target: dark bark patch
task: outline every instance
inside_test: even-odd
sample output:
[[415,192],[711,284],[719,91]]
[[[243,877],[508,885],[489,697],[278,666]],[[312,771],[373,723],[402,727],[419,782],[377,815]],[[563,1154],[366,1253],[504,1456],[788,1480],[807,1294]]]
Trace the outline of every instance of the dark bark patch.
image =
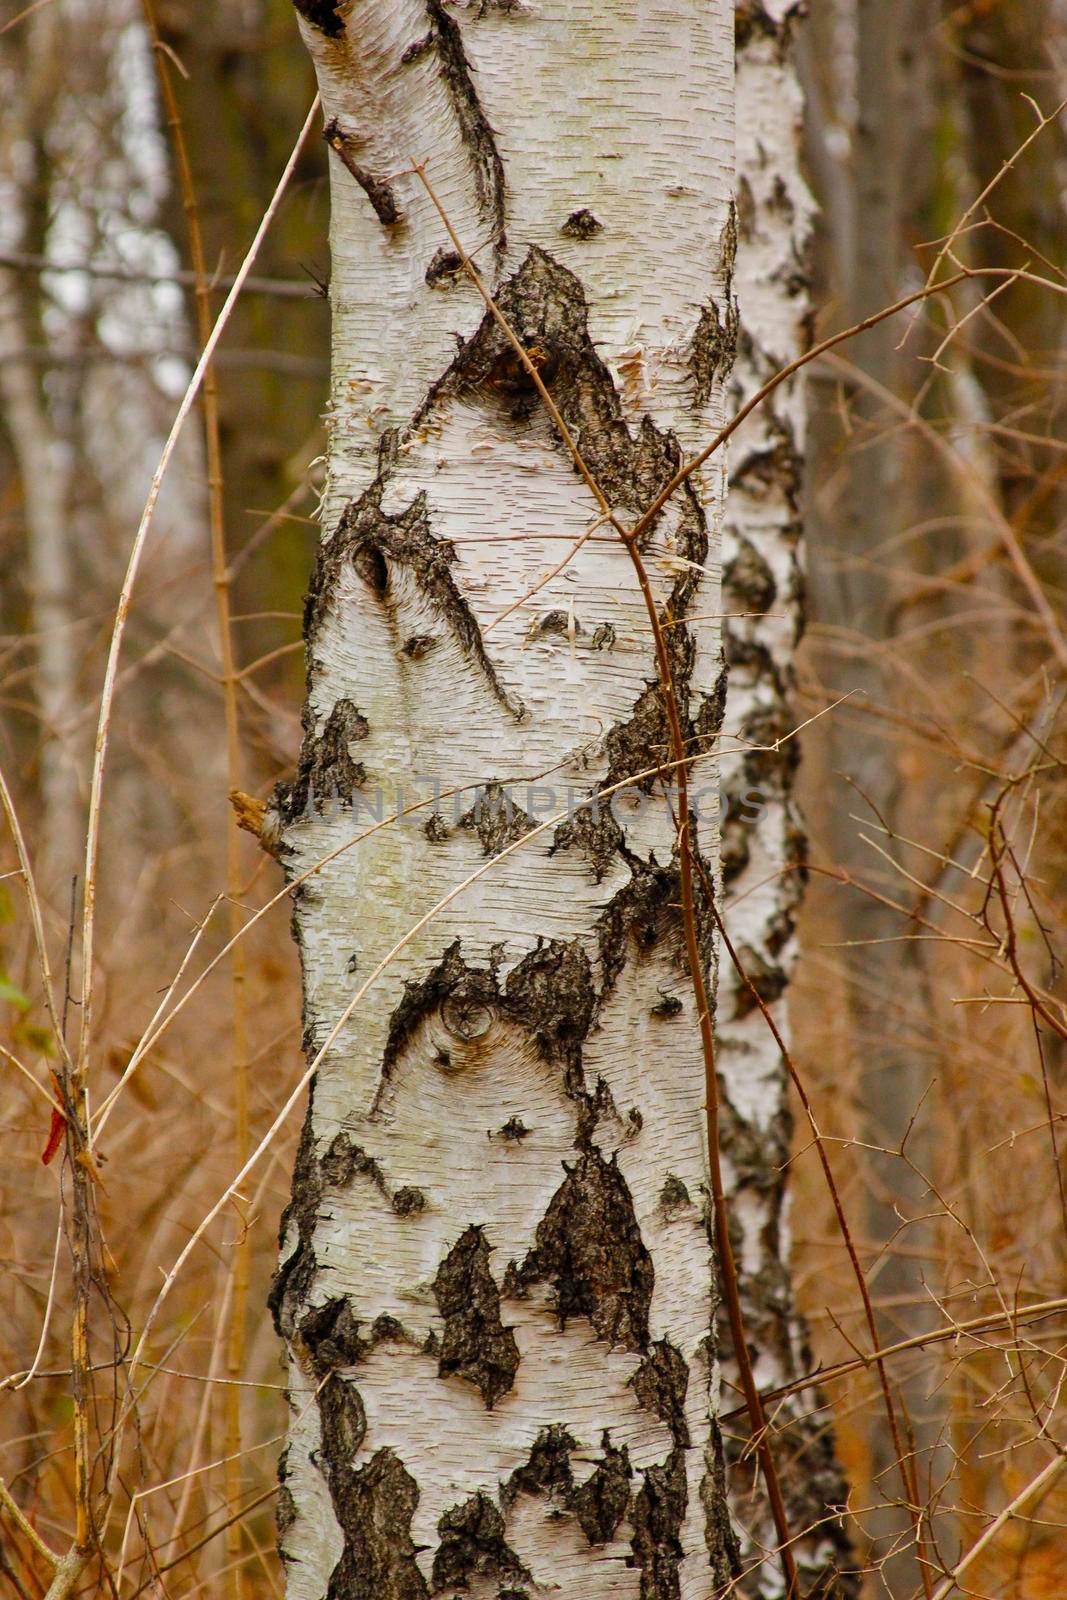
[[435,1593],[452,1588],[466,1589],[473,1578],[487,1576],[510,1583],[529,1579],[530,1574],[506,1541],[504,1519],[498,1507],[482,1492],[445,1512],[438,1525],[440,1543],[434,1558],[432,1573],[433,1589]]
[[402,65],[407,65],[423,58],[434,46],[434,35],[432,31],[428,32],[408,45],[402,53],[400,59]]
[[569,1503],[590,1545],[602,1545],[611,1541],[629,1507],[631,1470],[627,1448],[616,1449],[611,1445],[609,1435],[605,1433],[602,1445],[603,1455],[589,1479],[572,1493]]
[[369,1342],[360,1336],[360,1324],[354,1315],[347,1297],[337,1297],[307,1312],[299,1323],[299,1336],[309,1354],[314,1372],[320,1377],[342,1367],[354,1366],[363,1359],[369,1348]]
[[750,862],[750,845],[749,838],[753,819],[747,815],[744,797],[731,788],[724,796],[724,806],[720,840],[720,861],[724,885],[728,887],[742,874]]
[[704,1510],[705,1544],[708,1552],[712,1592],[726,1592],[741,1572],[739,1545],[730,1514],[725,1461],[720,1428],[712,1419],[712,1446],[708,1459],[708,1467],[701,1481],[700,1498]]
[[296,779],[278,792],[277,804],[287,823],[312,811],[321,813],[326,805],[351,806],[354,793],[367,781],[365,767],[351,756],[349,746],[365,739],[370,731],[367,719],[349,698],[341,698],[334,705],[318,735],[306,729]]
[[769,610],[777,598],[777,588],[773,574],[768,564],[748,539],[739,537],[736,552],[724,570],[723,577],[724,592],[731,610],[763,613]]
[[788,983],[787,975],[782,968],[767,960],[751,947],[743,945],[738,948],[738,959],[748,981],[739,981],[735,993],[733,1020],[740,1020],[758,1009],[761,1000],[766,1007],[772,1005],[784,992]]
[[446,1002],[454,998],[456,1005],[482,1005],[490,1009],[497,1001],[496,984],[491,972],[469,968],[461,955],[460,941],[456,940],[446,950],[440,961],[424,979],[407,981],[403,996],[393,1012],[382,1061],[381,1079],[374,1109],[379,1109],[382,1094],[413,1035],[427,1018],[440,1013]]
[[[569,635],[572,627],[572,616],[569,611],[561,609],[555,609],[544,614],[538,621],[536,630],[539,636],[547,636],[556,635],[565,637]],[[581,624],[575,617],[573,623],[573,629],[576,637],[583,632]]]
[[603,230],[603,226],[588,208],[580,208],[571,214],[561,226],[561,233],[568,237],[583,240],[588,240]]
[[596,882],[601,882],[608,868],[617,855],[624,853],[625,837],[623,830],[607,803],[598,803],[594,807],[591,803],[575,810],[573,816],[558,825],[553,832],[550,856],[557,851],[572,848],[579,850],[588,860]]
[[709,301],[702,310],[693,338],[690,356],[690,367],[694,380],[696,404],[705,405],[718,385],[730,374],[736,356],[739,326],[739,318],[736,305],[731,296],[722,315],[714,301]]
[[660,1207],[668,1217],[676,1211],[687,1206],[691,1203],[688,1189],[684,1181],[675,1174],[669,1172],[663,1185],[660,1195]]
[[294,1166],[292,1196],[281,1216],[279,1230],[279,1250],[283,1249],[291,1225],[295,1223],[297,1230],[297,1245],[276,1269],[267,1301],[276,1332],[282,1337],[291,1340],[296,1330],[296,1318],[306,1302],[319,1267],[312,1247],[322,1190],[313,1129],[314,1079],[309,1091],[307,1108]]
[[[323,1460],[336,1509],[338,1494],[344,1501],[351,1484],[350,1470],[366,1436],[366,1415],[358,1391],[353,1383],[335,1371],[326,1377],[318,1392]],[[344,1519],[339,1515],[339,1521],[345,1526]]]
[[498,1136],[508,1142],[520,1143],[529,1136],[531,1130],[527,1127],[520,1117],[512,1116],[498,1131]]
[[476,795],[474,804],[460,819],[460,826],[468,831],[476,833],[486,856],[495,855],[534,829],[537,825],[523,808],[515,803],[509,791],[495,780],[490,780]]
[[[682,463],[678,441],[645,417],[634,434],[627,425],[612,376],[588,333],[588,304],[581,280],[542,248],[532,246],[517,271],[497,289],[497,305],[547,387],[570,430],[581,438],[582,455],[612,504],[641,513]],[[425,409],[431,409],[437,397],[479,391],[504,401],[517,387],[528,391],[532,382],[495,318],[488,314],[431,393]],[[709,549],[704,513],[692,485],[686,483],[674,498],[680,517],[678,536],[680,553],[699,564]],[[672,598],[672,616],[681,618],[680,589]],[[693,586],[689,577],[681,581],[686,596]],[[653,535],[654,524],[643,537],[644,546]],[[686,631],[676,626],[671,635]]]
[[639,951],[652,951],[679,925],[677,906],[680,896],[677,873],[672,869],[649,866],[636,860],[631,862],[632,879],[613,897],[598,919],[598,937],[605,993],[613,987],[626,963],[629,943],[633,942]]
[[565,1167],[566,1176],[537,1229],[535,1247],[520,1267],[509,1268],[509,1282],[517,1293],[536,1281],[551,1280],[556,1294],[555,1308],[562,1328],[570,1317],[586,1316],[599,1336],[628,1350],[647,1350],[649,1313],[654,1280],[653,1261],[640,1235],[630,1192],[614,1158],[608,1163],[595,1147],[582,1154],[573,1168]]
[[685,1414],[685,1405],[689,1380],[689,1370],[683,1356],[667,1339],[656,1342],[629,1382],[640,1405],[657,1416],[667,1425],[676,1446],[681,1449],[687,1448],[691,1442]]
[[[668,762],[671,753],[670,735],[662,689],[657,683],[645,689],[634,704],[628,719],[612,727],[603,744],[609,763],[605,784],[610,787],[638,774],[645,774],[659,762]],[[636,779],[635,786],[647,793],[656,781],[654,773]]]
[[579,940],[564,942],[552,940],[542,943],[522,959],[507,977],[505,999],[509,1012],[529,1030],[545,1060],[577,1071],[580,1061],[581,1047],[595,1020],[598,996],[588,958]]
[[416,1561],[416,1550],[411,1537],[412,1519],[420,1497],[417,1483],[391,1448],[382,1448],[361,1469],[353,1470],[348,1461],[327,1459],[327,1479],[335,1514],[346,1540],[343,1553],[331,1576],[326,1600],[428,1600],[429,1591]]
[[279,1455],[277,1474],[279,1487],[275,1510],[276,1535],[279,1554],[284,1561],[288,1558],[284,1546],[285,1538],[297,1519],[298,1514],[295,1499],[287,1484],[288,1466],[288,1446]]
[[503,1490],[503,1503],[509,1507],[520,1493],[537,1496],[559,1493],[566,1499],[574,1486],[569,1454],[577,1448],[577,1442],[565,1427],[559,1424],[553,1424],[541,1430],[532,1448],[527,1462],[513,1472]]
[[462,257],[454,250],[442,247],[435,252],[425,272],[425,281],[428,286],[442,288],[449,287],[455,283],[463,269]]
[[380,1164],[360,1146],[352,1142],[347,1132],[342,1131],[335,1136],[320,1164],[324,1181],[332,1187],[346,1187],[358,1176],[366,1176],[383,1196],[388,1198],[388,1186]]
[[503,1326],[500,1311],[500,1293],[489,1266],[490,1249],[481,1229],[472,1225],[462,1234],[438,1269],[432,1288],[445,1326],[440,1348],[438,1371],[442,1378],[455,1374],[478,1387],[487,1410],[512,1389],[520,1358],[513,1330]]
[[745,48],[756,34],[776,41],[781,55],[788,53],[788,44],[795,18],[806,15],[806,9],[799,1],[782,14],[776,6],[773,11],[760,0],[738,0],[735,17],[735,48],[739,50]]
[[[454,635],[466,655],[479,666],[495,697],[517,721],[523,717],[523,707],[509,699],[485,650],[479,626],[452,573],[457,553],[449,540],[436,538],[430,526],[427,496],[421,491],[409,506],[394,515],[382,511],[381,501],[392,467],[396,439],[383,441],[378,478],[362,496],[345,508],[332,539],[322,546],[305,611],[305,631],[311,645],[344,560],[348,558],[388,613],[392,613],[390,569],[394,565],[408,571],[431,611],[437,614]],[[406,640],[397,639],[398,654],[403,651]]]
[[351,1184],[357,1176],[365,1176],[389,1203],[396,1214],[402,1216],[414,1215],[426,1209],[427,1201],[422,1189],[412,1186],[402,1186],[391,1192],[390,1187],[380,1163],[360,1146],[352,1142],[347,1132],[343,1131],[336,1135],[320,1165],[324,1183],[332,1187],[343,1188]]
[[643,1474],[643,1485],[634,1498],[632,1517],[634,1531],[631,1543],[635,1562],[641,1571],[640,1600],[680,1600],[679,1568],[683,1553],[680,1535],[687,1507],[688,1497],[684,1451],[677,1446],[664,1464],[647,1469]]
[[359,142],[340,127],[337,118],[332,118],[324,129],[323,138],[367,196],[380,223],[387,228],[402,222],[403,218],[396,196],[388,180],[376,176],[356,160],[355,153]]
[[294,0],[296,8],[306,21],[329,38],[336,38],[343,34],[345,24],[342,6],[335,0]]
[[427,0],[427,12],[435,42],[442,76],[474,175],[476,193],[482,217],[493,229],[495,250],[499,255],[506,247],[505,220],[506,186],[504,169],[493,130],[481,105],[470,64],[464,51],[461,29],[439,0]]

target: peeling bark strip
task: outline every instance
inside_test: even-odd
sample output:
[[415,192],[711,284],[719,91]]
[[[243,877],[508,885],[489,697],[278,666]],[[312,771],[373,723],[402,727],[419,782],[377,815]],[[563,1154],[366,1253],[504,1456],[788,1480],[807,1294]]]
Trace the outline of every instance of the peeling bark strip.
[[[614,509],[634,519],[720,422],[730,346],[732,43],[725,5],[698,0],[549,0],[534,7],[419,0],[298,7],[322,91],[328,139],[358,188],[335,166],[332,283],[335,347],[324,535],[305,610],[309,688],[298,772],[276,795],[280,862],[293,878],[333,855],[297,892],[293,918],[304,969],[306,1048],[314,1060],[366,976],[398,949],[318,1063],[270,1303],[288,1348],[291,1415],[279,1529],[291,1600],[536,1600],[706,1600],[736,1574],[716,1416],[715,1266],[707,1229],[703,1073],[679,912],[679,874],[670,797],[647,769],[668,758],[669,732],[646,615],[628,554],[605,527],[587,538],[597,508],[547,419],[525,366],[477,296],[411,165],[420,162]],[[681,489],[642,537],[641,552],[666,636],[683,734],[695,756],[713,751],[724,708],[717,575],[722,481],[718,465]],[[384,796],[390,813],[436,793],[420,825],[376,828],[344,851],[357,819],[330,795]],[[709,767],[692,849],[715,873],[714,768]],[[698,933],[712,976],[711,916],[701,903]],[[568,788],[598,802],[567,814]],[[603,792],[622,782],[633,791],[618,807]]]

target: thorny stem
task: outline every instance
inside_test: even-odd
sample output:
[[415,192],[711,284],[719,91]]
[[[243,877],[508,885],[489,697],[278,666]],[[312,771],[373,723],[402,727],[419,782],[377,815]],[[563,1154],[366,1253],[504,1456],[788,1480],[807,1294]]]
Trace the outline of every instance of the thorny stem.
[[687,779],[688,756],[659,609],[637,543],[640,531],[651,523],[654,513],[648,513],[630,530],[618,521],[607,499],[589,469],[535,365],[491,295],[462,244],[421,165],[413,163],[413,170],[422,182],[484,304],[508,340],[536,388],[576,466],[603,513],[617,531],[631,559],[650,621],[661,691],[668,722],[677,793],[677,840],[682,920],[704,1062],[708,1162],[717,1257],[737,1364],[777,1535],[788,1600],[794,1600],[800,1593],[788,1518],[744,1329],[737,1271],[730,1238],[719,1145],[719,1097],[711,1010],[706,984],[694,892],[691,823]]
[[[214,365],[205,366],[202,389],[207,472],[212,579],[222,664],[228,793],[240,788],[240,735],[237,700],[237,676],[231,622],[231,584],[226,549],[218,394]],[[147,26],[153,44],[162,98],[174,150],[194,272],[198,337],[201,348],[207,346],[212,326],[209,282],[193,174],[172,77],[160,39],[153,0],[142,0]],[[234,1150],[237,1168],[243,1167],[249,1152],[246,946],[242,941],[234,942],[231,957],[234,1127]],[[226,1349],[227,1375],[235,1379],[243,1372],[251,1245],[247,1228],[241,1227],[234,1249],[234,1284]],[[242,1481],[241,1391],[232,1384],[225,1390],[227,1499],[235,1503],[240,1497]],[[230,938],[241,929],[241,870],[238,828],[230,807],[226,835],[226,876]],[[235,1518],[227,1529],[226,1551],[231,1563],[231,1591],[235,1600],[241,1600],[245,1592],[241,1524]]]

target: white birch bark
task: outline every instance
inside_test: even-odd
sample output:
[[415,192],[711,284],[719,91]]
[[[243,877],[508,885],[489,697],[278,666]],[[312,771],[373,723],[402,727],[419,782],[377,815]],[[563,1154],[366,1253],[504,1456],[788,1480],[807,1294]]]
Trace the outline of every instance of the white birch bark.
[[[627,554],[609,528],[580,545],[566,569],[523,600],[590,527],[596,511],[522,369],[463,274],[411,163],[419,161],[527,348],[613,507],[630,520],[720,419],[731,328],[732,30],[723,0],[459,5],[306,1],[299,6],[332,130],[334,377],[323,546],[307,609],[309,680],[305,746],[296,782],[278,797],[281,859],[296,876],[367,825],[379,794],[386,813],[429,792],[416,774],[463,795],[368,836],[299,889],[294,920],[304,963],[307,1049],[320,1049],[358,986],[424,913],[550,810],[662,762],[669,752],[647,620]],[[561,820],[507,856],[409,938],[321,1061],[309,1107],[272,1303],[290,1349],[291,1423],[279,1514],[289,1593],[300,1600],[413,1600],[432,1595],[702,1600],[729,1578],[733,1560],[715,1423],[714,1264],[708,1234],[702,1062],[680,933],[672,817],[661,788],[641,779],[630,802]],[[710,750],[721,712],[717,528],[722,486],[717,467],[678,495],[643,545],[693,749]],[[715,871],[715,776],[708,765],[697,845]],[[511,816],[474,795],[508,785]]]
[[[799,743],[770,748],[801,720],[791,701],[794,653],[804,621],[802,529],[799,504],[806,419],[804,373],[783,384],[748,418],[731,441],[730,478],[723,542],[724,637],[729,670],[725,717],[726,745],[747,753],[722,760],[724,917],[739,962],[787,1039],[786,993],[795,958],[794,917],[803,886],[804,835],[793,792]],[[794,42],[802,9],[796,0],[766,0],[739,7],[737,34],[737,248],[735,278],[740,334],[729,393],[734,410],[808,346],[810,333],[809,260],[813,205],[801,166],[803,101]],[[811,1366],[790,1288],[785,1173],[791,1147],[787,1067],[752,992],[724,951],[719,960],[717,1059],[724,1099],[722,1142],[746,1327],[761,1390],[787,1384]],[[852,1594],[847,1541],[832,1510],[846,1494],[823,1417],[810,1417],[815,1395],[773,1408],[780,1470],[805,1593]],[[731,1473],[731,1498],[739,1528],[748,1594],[777,1595],[784,1589],[780,1564],[759,1554],[775,1547],[774,1530],[762,1485],[747,1462]],[[744,1423],[724,1430],[731,1457],[731,1433],[748,1436]]]

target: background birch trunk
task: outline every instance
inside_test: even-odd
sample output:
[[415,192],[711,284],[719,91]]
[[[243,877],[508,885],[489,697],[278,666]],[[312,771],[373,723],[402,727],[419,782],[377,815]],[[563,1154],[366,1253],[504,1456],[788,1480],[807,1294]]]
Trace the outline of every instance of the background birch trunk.
[[[719,418],[731,350],[732,43],[727,7],[693,3],[445,6],[396,0],[387,6],[300,4],[333,147],[333,394],[324,540],[306,614],[310,685],[298,780],[278,796],[282,861],[295,877],[371,822],[440,787],[441,803],[377,830],[300,888],[294,921],[303,956],[308,1050],[321,1050],[361,981],[404,942],[324,1057],[314,1084],[272,1300],[291,1353],[291,1422],[280,1517],[291,1596],[568,1595],[697,1600],[730,1576],[731,1547],[714,1413],[713,1273],[705,1195],[703,1072],[681,937],[671,801],[647,773],[667,757],[667,735],[647,618],[628,555],[581,483],[514,353],[474,290],[411,162],[422,160],[461,242],[476,258],[615,512],[631,522]],[[721,722],[717,524],[722,484],[716,470],[677,494],[641,545],[668,638],[686,737],[706,752]],[[421,927],[419,920],[495,855],[555,812],[563,816],[501,860]],[[714,870],[716,780],[706,769],[698,849]],[[630,795],[590,813],[567,802],[633,778]]]
[[[806,374],[782,385],[748,418],[731,441],[723,552],[724,641],[729,670],[725,718],[726,746],[742,753],[723,759],[723,913],[742,974],[724,952],[719,959],[717,1062],[723,1093],[723,1146],[747,1331],[761,1389],[784,1386],[812,1367],[805,1330],[796,1313],[790,1281],[786,1186],[791,1130],[787,1066],[752,989],[788,1037],[787,992],[796,957],[795,916],[805,880],[805,836],[794,793],[800,741],[787,737],[802,719],[792,700],[795,653],[804,618],[803,529],[799,504],[806,428]],[[745,3],[738,8],[736,50],[738,240],[735,277],[740,338],[729,393],[734,411],[810,343],[810,257],[813,204],[801,167],[803,104],[796,59],[801,6]],[[834,1573],[849,1564],[848,1541],[827,1508],[844,1502],[847,1490],[834,1456],[832,1437],[810,1391],[775,1408],[778,1458],[797,1548],[806,1593],[850,1592],[853,1581]],[[776,1542],[763,1484],[746,1461],[744,1418],[724,1427],[731,1472],[731,1498],[741,1534],[747,1593],[779,1595],[783,1578],[777,1561],[758,1558]],[[737,1380],[727,1349],[724,1376]]]

